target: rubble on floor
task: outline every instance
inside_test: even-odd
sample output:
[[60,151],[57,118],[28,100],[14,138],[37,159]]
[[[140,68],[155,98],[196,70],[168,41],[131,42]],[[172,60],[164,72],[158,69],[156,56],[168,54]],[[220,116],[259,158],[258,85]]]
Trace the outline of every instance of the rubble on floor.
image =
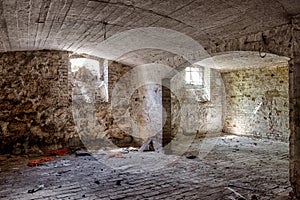
[[[166,155],[155,152],[148,152],[128,151],[125,155],[120,148],[114,152],[100,151],[89,156],[66,155],[62,157],[54,157],[53,160],[35,168],[27,167],[28,157],[0,157],[0,199],[6,200],[13,199],[31,200],[46,199],[105,199],[109,200],[118,199],[193,199],[200,200],[237,199],[259,200],[292,199],[290,195],[291,189],[288,178],[289,169],[288,154],[288,144],[285,143],[234,136],[226,136],[218,138],[211,138],[207,141],[214,143],[214,149],[205,157],[201,157],[201,152],[195,159],[188,159],[184,156]],[[194,141],[188,151],[193,152],[201,145],[201,141]],[[120,153],[125,159],[114,157],[109,158],[110,153]],[[238,147],[239,151],[235,151]]]
[[39,166],[37,165],[42,165],[43,163],[51,161],[53,159],[50,157],[45,157],[35,160],[33,160],[27,163],[27,166],[32,167]]

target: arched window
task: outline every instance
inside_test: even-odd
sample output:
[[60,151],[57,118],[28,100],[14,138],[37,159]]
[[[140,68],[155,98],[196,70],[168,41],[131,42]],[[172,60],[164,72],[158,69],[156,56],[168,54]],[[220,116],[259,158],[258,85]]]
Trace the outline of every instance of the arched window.
[[185,80],[187,84],[202,86],[203,86],[204,82],[203,72],[203,68],[201,67],[186,67],[185,72]]
[[210,85],[211,73],[211,69],[207,67],[203,67],[199,65],[194,65],[185,68],[185,77],[186,89],[193,93],[197,95],[198,99],[203,102],[208,101],[210,101]]
[[107,75],[108,71],[105,66],[101,66],[99,61],[97,60],[86,58],[74,58],[70,60],[71,64],[71,68],[73,83],[73,100],[82,100],[89,103],[97,102],[99,101],[108,102],[108,84]]

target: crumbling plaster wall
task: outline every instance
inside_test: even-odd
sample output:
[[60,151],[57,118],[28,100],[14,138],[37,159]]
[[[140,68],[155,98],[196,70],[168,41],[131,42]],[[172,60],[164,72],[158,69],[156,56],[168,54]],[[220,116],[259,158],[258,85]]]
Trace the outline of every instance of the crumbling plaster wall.
[[[122,147],[126,147],[131,146],[138,147],[150,137],[156,134],[161,135],[162,112],[161,95],[161,85],[157,84],[153,84],[141,85],[135,88],[139,80],[132,76],[136,73],[129,73],[135,68],[133,67],[115,62],[108,62],[108,93],[109,97],[107,102],[103,101],[97,101],[87,102],[82,98],[73,99],[73,109],[74,111],[76,128],[85,146],[91,150],[97,150],[105,148]],[[102,66],[105,64],[104,60],[99,60]],[[90,94],[90,97],[94,95],[92,88]],[[90,75],[91,79],[94,76]]]
[[130,114],[132,122],[133,134],[137,137],[141,138],[144,142],[150,137],[156,136],[157,139],[161,140],[162,134],[163,115],[162,100],[162,86],[158,84],[148,84],[142,86],[135,90],[135,92],[131,95],[130,104]]
[[204,78],[210,81],[203,86],[190,86],[185,83],[185,70],[183,70],[171,79],[170,89],[171,87],[171,121],[172,119],[171,128],[172,126],[171,134],[174,138],[178,133],[182,134],[193,134],[198,137],[202,137],[207,134],[214,133],[221,133],[223,126],[223,107],[225,98],[224,91],[224,85],[222,80],[221,75],[217,70],[211,69],[205,69],[211,71],[203,76],[209,76]]
[[[105,103],[102,102],[98,104],[96,114],[101,126],[106,126],[102,128],[106,136],[108,136],[113,143],[121,147],[130,146],[138,147],[152,134],[147,131],[152,129],[153,121],[158,123],[158,126],[161,122],[161,109],[157,109],[161,104],[161,87],[158,85],[144,85],[134,89],[135,84],[133,80],[128,80],[126,76],[134,67],[114,62],[110,62],[108,66],[108,84],[109,102]],[[116,85],[121,86],[121,90],[115,89]],[[113,105],[112,101],[118,103]],[[122,82],[126,81],[126,83]]]
[[275,66],[266,68],[245,70],[223,73],[222,75],[226,88],[226,120],[224,126],[224,132],[242,135],[251,135],[257,137],[288,141],[290,133],[289,126],[289,99],[288,90],[289,86],[288,79],[288,66]]
[[229,51],[262,51],[292,58],[289,62],[289,100],[290,110],[289,114],[290,138],[289,140],[290,144],[290,179],[296,195],[300,199],[300,126],[299,122],[300,110],[300,89],[299,91],[300,83],[300,69],[299,65],[300,61],[300,44],[299,40],[300,36],[300,16],[299,15],[291,17],[291,23],[276,27],[270,28],[269,30],[245,36],[235,39],[223,41],[218,41],[212,42],[207,50],[210,53]]
[[63,147],[76,147],[81,145],[78,135],[74,132],[72,116],[70,108],[70,101],[68,79],[69,53],[62,51],[29,51],[25,52],[9,52],[0,54],[0,88],[1,92],[0,99],[0,153],[25,154],[38,154],[51,149],[55,149]]
[[[153,129],[157,130],[161,129],[162,118],[161,99],[161,85],[147,85],[137,88],[133,93],[124,95],[124,99],[119,99],[121,102],[129,100],[129,104],[124,104],[116,111],[130,114],[121,119],[116,119],[111,101],[112,97],[112,92],[116,84],[122,76],[132,69],[132,67],[114,62],[109,62],[108,71],[109,69],[108,87],[109,101],[84,102],[84,98],[74,98],[74,90],[73,78],[70,72],[70,58],[77,58],[66,51],[44,51],[34,51],[1,53],[0,58],[0,72],[1,76],[0,85],[1,90],[0,103],[0,153],[25,154],[41,154],[46,151],[65,147],[72,149],[80,148],[84,146],[89,149],[118,146],[140,146],[148,137],[147,129]],[[98,60],[102,66],[105,60],[99,58],[82,56]],[[132,86],[129,81],[126,86],[127,89]],[[149,119],[153,122],[148,127]],[[150,127],[154,125],[159,127]]]
[[[135,141],[133,145],[140,145],[150,137],[156,135],[161,135],[162,123],[162,88],[160,83],[148,83],[146,80],[151,76],[156,74],[149,73],[143,74],[146,72],[137,68],[113,62],[109,66],[109,89],[112,111],[111,113],[114,124],[110,135],[120,135],[121,133],[130,135],[134,142]],[[123,145],[127,146],[131,145],[129,142],[124,141]]]
[[[295,192],[298,198],[300,198],[300,126],[299,122],[300,110],[300,89],[299,91],[300,83],[300,63],[300,41],[299,43],[300,35],[300,15],[296,16],[291,16],[291,23],[282,25],[277,27],[273,27],[268,30],[247,35],[235,39],[221,40],[212,40],[205,48],[209,54],[228,51],[258,51],[271,53],[292,58],[289,62],[289,101],[290,113],[289,111],[290,131],[291,135],[289,140],[290,144],[290,179]],[[172,63],[177,66],[180,66],[184,62],[184,58],[181,56],[176,56],[168,59],[167,63]],[[201,58],[201,52],[196,52],[190,57],[198,57],[198,53]],[[163,138],[169,136],[164,134],[163,134]]]

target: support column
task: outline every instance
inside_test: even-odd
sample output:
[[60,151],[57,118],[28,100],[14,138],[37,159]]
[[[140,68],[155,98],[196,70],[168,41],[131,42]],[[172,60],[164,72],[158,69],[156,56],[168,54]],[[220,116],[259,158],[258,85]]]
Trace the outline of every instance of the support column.
[[290,86],[289,90],[290,96],[290,127],[291,131],[290,142],[290,180],[296,196],[298,198],[300,198],[300,25],[300,18],[294,19],[293,24],[293,57],[290,63]]
[[166,148],[166,144],[167,145],[172,141],[172,137],[171,118],[171,96],[170,83],[170,79],[163,79],[162,82],[162,100],[163,116],[162,118],[163,122],[162,139],[164,150],[166,154],[171,153],[170,150],[171,149]]

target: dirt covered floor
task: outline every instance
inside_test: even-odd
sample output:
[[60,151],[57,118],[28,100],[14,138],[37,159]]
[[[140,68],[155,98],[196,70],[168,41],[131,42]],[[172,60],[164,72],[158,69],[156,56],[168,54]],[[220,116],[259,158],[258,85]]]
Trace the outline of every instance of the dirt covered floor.
[[169,155],[153,152],[140,152],[129,150],[117,150],[113,152],[102,151],[84,156],[67,155],[58,157],[52,157],[52,161],[46,162],[40,166],[32,167],[27,166],[28,162],[36,158],[5,156],[0,156],[0,199],[6,200],[39,199],[105,199],[109,200],[116,199],[193,199],[201,200],[230,199],[291,199],[292,193],[288,178],[289,174],[288,147],[287,143],[236,136],[225,136],[216,138],[205,139],[213,148],[205,155],[196,152],[203,142],[199,140],[193,142],[186,154],[181,156]]

